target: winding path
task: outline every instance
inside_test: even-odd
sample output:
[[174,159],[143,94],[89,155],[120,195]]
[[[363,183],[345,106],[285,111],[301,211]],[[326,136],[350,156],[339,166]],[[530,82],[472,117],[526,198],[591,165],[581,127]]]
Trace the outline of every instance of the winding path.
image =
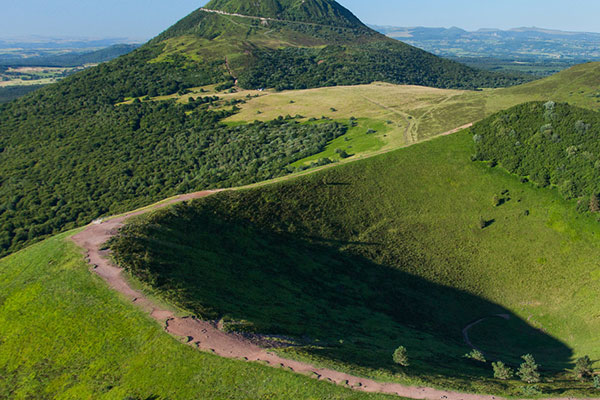
[[510,315],[506,314],[497,314],[492,316],[482,318],[467,325],[462,331],[463,338],[466,344],[472,348],[479,351],[483,353],[478,347],[474,345],[470,339],[469,334],[470,329],[479,324],[491,318],[501,318],[505,320],[510,320]]
[[[276,368],[281,368],[347,387],[359,391],[389,394],[415,399],[440,400],[507,400],[501,397],[489,395],[469,394],[424,387],[407,386],[395,383],[384,383],[351,375],[325,368],[319,368],[310,364],[283,358],[260,347],[240,336],[219,331],[212,323],[189,317],[182,318],[154,302],[141,292],[132,288],[122,274],[123,270],[110,262],[108,250],[102,250],[103,244],[116,234],[128,219],[172,204],[209,196],[219,191],[203,191],[175,197],[157,205],[102,221],[97,221],[89,225],[82,231],[72,237],[73,241],[87,252],[87,260],[91,264],[93,272],[100,276],[110,287],[123,295],[134,304],[139,307],[164,326],[165,331],[177,337],[187,338],[187,343],[201,350],[212,352],[217,355],[228,358],[264,363]],[[485,319],[467,325],[463,333],[468,344],[468,330]],[[544,399],[548,400],[568,400],[566,399]]]

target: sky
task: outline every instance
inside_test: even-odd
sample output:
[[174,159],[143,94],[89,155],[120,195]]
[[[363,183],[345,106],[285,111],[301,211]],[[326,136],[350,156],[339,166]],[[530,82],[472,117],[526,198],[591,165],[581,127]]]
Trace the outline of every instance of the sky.
[[[365,23],[379,25],[445,27],[457,26],[464,29],[495,28],[506,29],[515,27],[530,26],[563,30],[600,32],[600,1],[595,0],[378,0],[337,0],[351,10]],[[158,34],[189,13],[205,4],[206,0],[20,0],[0,0],[0,38],[29,36],[34,35],[53,37],[124,38],[146,40]]]

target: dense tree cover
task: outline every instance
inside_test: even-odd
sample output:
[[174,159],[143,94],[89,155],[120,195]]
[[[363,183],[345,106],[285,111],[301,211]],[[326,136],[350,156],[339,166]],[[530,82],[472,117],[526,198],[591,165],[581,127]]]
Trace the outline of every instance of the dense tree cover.
[[256,63],[239,75],[240,86],[251,88],[301,89],[326,86],[366,84],[376,81],[382,81],[398,84],[411,84],[443,88],[452,88],[475,89],[481,87],[495,87],[508,86],[525,82],[526,78],[503,75],[472,69],[453,61],[445,60],[406,45],[385,40],[356,46],[328,46],[322,49],[312,48],[288,48],[272,51],[265,51],[256,56]]
[[327,142],[345,133],[346,127],[336,123],[304,124],[288,119],[231,127],[220,124],[219,120],[231,113],[226,111],[208,111],[202,99],[189,104],[198,107],[190,112],[190,105],[179,105],[174,102],[140,102],[121,106],[105,105],[79,108],[72,104],[73,109],[67,118],[51,118],[44,111],[47,106],[31,98],[17,106],[6,105],[0,113],[1,134],[0,139],[0,223],[3,227],[0,238],[0,255],[13,251],[40,237],[90,222],[94,218],[110,213],[127,210],[178,193],[213,187],[229,186],[256,182],[285,174],[290,163],[323,150]]
[[520,105],[492,116],[477,124],[472,129],[476,146],[475,160],[487,160],[499,164],[511,172],[528,179],[541,186],[555,185],[566,198],[585,197],[585,205],[590,197],[600,194],[600,142],[598,138],[600,131],[600,113],[564,104],[536,102]]
[[[38,107],[58,108],[58,113],[66,108],[94,107],[100,104],[113,104],[121,101],[127,97],[138,97],[148,95],[152,96],[172,94],[187,88],[200,86],[222,81],[227,79],[225,70],[222,66],[223,62],[192,63],[182,55],[174,55],[167,57],[164,62],[154,62],[153,60],[160,55],[163,49],[163,45],[148,45],[116,60],[86,70],[66,79],[58,86],[42,92],[39,96],[30,100],[38,103]],[[14,107],[29,106],[28,100],[24,100],[24,104],[18,104]]]
[[42,85],[30,85],[28,86],[16,86],[0,87],[0,103],[5,103],[16,99],[34,91],[44,86]]

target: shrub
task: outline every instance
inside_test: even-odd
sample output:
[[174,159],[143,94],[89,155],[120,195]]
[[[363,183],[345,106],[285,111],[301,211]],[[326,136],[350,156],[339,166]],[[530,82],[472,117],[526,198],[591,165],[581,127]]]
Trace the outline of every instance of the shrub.
[[466,356],[463,357],[470,359],[481,362],[486,363],[487,361],[483,353],[480,351],[476,349],[473,349],[472,351],[464,355]]
[[480,217],[478,223],[478,227],[481,229],[485,229],[487,226],[487,221],[482,217]]
[[593,387],[596,389],[600,389],[600,376],[595,375],[593,379]]
[[393,360],[395,363],[404,367],[408,367],[409,365],[408,357],[406,348],[404,346],[400,346],[394,351],[393,356]]
[[523,386],[521,389],[522,394],[527,397],[533,397],[538,396],[543,393],[542,392],[539,386],[535,385],[531,385],[527,386]]
[[336,151],[334,152],[340,156],[340,158],[344,159],[350,157],[350,156],[345,150],[341,149],[337,148],[339,149],[334,150]]
[[497,361],[499,362],[493,362],[492,365],[494,373],[494,378],[502,380],[507,380],[513,377],[514,375],[514,371],[509,367],[505,365],[502,361]]
[[535,361],[534,357],[530,354],[528,354],[521,357],[524,361],[520,366],[517,374],[522,381],[529,383],[535,383],[540,382],[540,374],[538,370],[539,366]]
[[577,359],[575,367],[573,373],[576,379],[585,380],[593,376],[593,371],[592,362],[587,355],[578,359]]

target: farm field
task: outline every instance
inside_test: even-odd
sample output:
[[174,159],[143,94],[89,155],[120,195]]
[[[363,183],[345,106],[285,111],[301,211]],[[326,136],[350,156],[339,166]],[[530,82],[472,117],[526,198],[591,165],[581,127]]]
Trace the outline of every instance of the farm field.
[[46,85],[57,82],[67,76],[89,67],[89,65],[85,66],[79,67],[13,67],[5,68],[4,71],[0,70],[0,88],[3,88],[15,86],[23,86]]

